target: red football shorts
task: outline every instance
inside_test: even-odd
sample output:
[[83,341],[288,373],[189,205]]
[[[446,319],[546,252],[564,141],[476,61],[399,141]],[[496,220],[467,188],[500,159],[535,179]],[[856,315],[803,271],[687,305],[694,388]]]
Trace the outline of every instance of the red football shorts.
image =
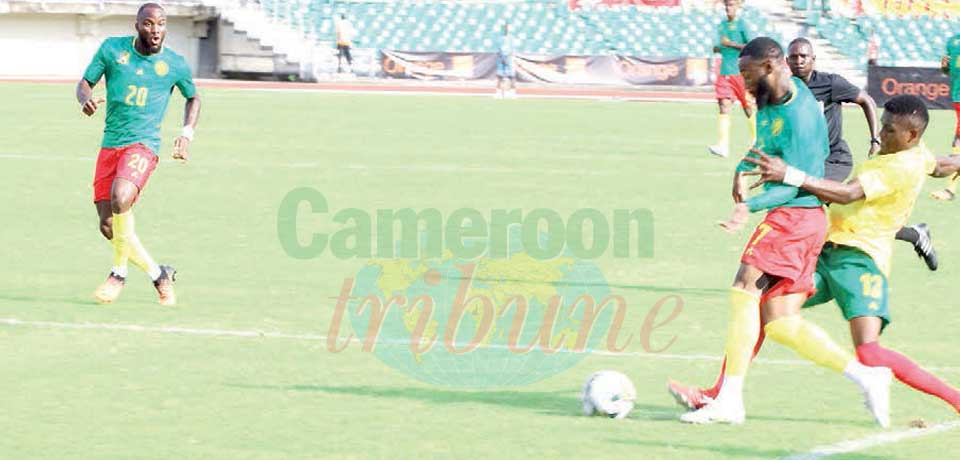
[[826,238],[827,230],[827,222],[825,212],[822,207],[813,208],[781,207],[770,211],[756,229],[742,255],[741,262],[757,268],[767,274],[782,278],[764,294],[764,299],[796,293],[815,294],[814,275],[818,257]]
[[955,135],[960,136],[960,102],[954,102],[953,105],[956,115],[957,121],[955,131]]
[[717,79],[715,85],[715,93],[716,99],[723,99],[738,100],[743,107],[747,107],[750,103],[746,89],[743,75],[737,74],[735,75],[717,75]]
[[158,158],[149,148],[142,144],[136,143],[127,146],[108,148],[101,148],[97,160],[93,184],[94,192],[94,202],[107,200],[111,200],[111,189],[115,178],[123,178],[133,183],[142,191],[152,173],[157,166]]

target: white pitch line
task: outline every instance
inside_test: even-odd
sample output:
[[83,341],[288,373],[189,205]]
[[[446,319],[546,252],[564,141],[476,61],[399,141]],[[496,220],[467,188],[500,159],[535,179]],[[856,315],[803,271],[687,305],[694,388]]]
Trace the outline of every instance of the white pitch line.
[[835,455],[861,451],[875,447],[899,442],[904,440],[932,435],[960,428],[960,421],[952,421],[938,424],[928,428],[915,428],[901,431],[876,434],[857,439],[839,442],[831,445],[817,447],[805,453],[784,457],[783,460],[816,460]]
[[[174,326],[147,326],[131,324],[97,323],[75,323],[23,320],[16,318],[0,318],[0,325],[60,329],[121,331],[132,332],[183,335],[252,338],[269,338],[312,341],[326,341],[329,336],[317,334],[306,334],[245,330],[211,329]],[[714,355],[698,354],[680,354],[637,352],[612,352],[607,350],[589,349],[579,351],[560,348],[559,353],[589,354],[612,357],[632,357],[689,361],[708,361],[719,362],[722,358]],[[792,359],[774,359],[756,358],[756,363],[791,366],[809,366],[813,364],[808,361]],[[376,340],[376,344],[396,345],[410,343],[409,339],[395,340]],[[960,367],[927,367],[928,370],[947,372],[960,372]],[[510,349],[504,345],[488,345],[484,348],[499,349]],[[351,343],[364,343],[363,338],[353,337]],[[467,343],[453,343],[457,347],[466,347]],[[344,339],[340,338],[338,344]]]

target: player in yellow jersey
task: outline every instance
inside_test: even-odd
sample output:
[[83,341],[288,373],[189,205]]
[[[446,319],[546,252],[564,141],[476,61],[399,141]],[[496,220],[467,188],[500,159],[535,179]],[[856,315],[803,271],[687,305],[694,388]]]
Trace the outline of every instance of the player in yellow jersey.
[[[880,135],[882,148],[879,153],[858,166],[849,182],[844,183],[810,177],[804,178],[801,188],[834,205],[830,209],[830,227],[826,243],[819,257],[815,276],[817,293],[807,300],[805,308],[836,300],[848,322],[858,358],[864,365],[890,368],[900,381],[918,390],[939,397],[960,413],[960,391],[920,367],[904,355],[879,345],[879,335],[890,322],[888,303],[888,282],[895,234],[906,222],[912,212],[926,176],[945,177],[960,172],[960,155],[955,154],[948,157],[934,157],[920,141],[930,119],[923,100],[911,95],[893,97],[885,104]],[[760,183],[781,181],[790,174],[782,160],[762,154],[760,159],[748,158],[744,160],[759,166],[758,170],[746,174],[761,174]]]
[[[99,216],[101,233],[113,244],[113,266],[110,274],[93,295],[101,304],[116,301],[125,283],[128,260],[143,269],[154,283],[161,305],[175,305],[176,298],[173,286],[175,270],[166,265],[158,265],[142,245],[135,231],[132,208],[157,164],[160,141],[160,127],[174,86],[187,99],[182,134],[174,141],[173,158],[187,162],[188,151],[199,116],[200,101],[185,59],[163,45],[166,33],[166,16],[162,7],[154,2],[140,6],[135,24],[136,36],[112,37],[104,41],[77,85],[76,97],[84,114],[92,116],[105,101],[107,113],[103,138],[94,176],[94,201]],[[93,88],[102,77],[106,77],[106,100],[93,97]]]
[[[763,222],[759,224],[741,256],[739,268],[730,291],[730,315],[724,351],[727,365],[721,388],[715,398],[697,411],[684,414],[679,419],[687,423],[742,423],[746,416],[743,398],[743,387],[753,351],[762,330],[773,340],[796,350],[798,341],[815,349],[808,356],[819,364],[844,372],[867,395],[868,407],[882,425],[888,417],[887,404],[891,376],[889,370],[864,366],[834,343],[814,324],[804,321],[797,316],[806,298],[815,291],[814,276],[818,258],[827,231],[827,219],[820,199],[800,188],[797,180],[786,180],[781,183],[765,184],[763,193],[735,204],[732,218],[720,224],[727,232],[736,232],[746,224],[750,212],[768,210]],[[750,41],[740,54],[738,67],[758,105],[756,149],[761,149],[789,163],[796,175],[818,177],[823,175],[829,150],[826,122],[819,105],[809,89],[787,69],[782,47],[769,37],[759,37]],[[742,161],[735,176],[737,181],[754,166]],[[778,333],[789,327],[792,333]]]

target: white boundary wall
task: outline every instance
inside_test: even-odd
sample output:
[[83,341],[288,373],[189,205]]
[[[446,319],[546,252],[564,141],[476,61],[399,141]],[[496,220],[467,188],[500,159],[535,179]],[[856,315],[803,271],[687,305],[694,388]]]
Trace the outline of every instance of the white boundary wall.
[[[0,76],[24,76],[79,77],[104,39],[110,36],[134,35],[136,5],[105,9],[85,15],[83,6],[58,8],[52,12],[33,12],[11,8],[15,2],[10,2],[3,8],[4,0],[0,1]],[[196,73],[198,61],[199,38],[207,36],[207,27],[203,16],[174,16],[168,7],[167,36],[165,45],[184,56]],[[72,2],[78,6],[84,2]]]

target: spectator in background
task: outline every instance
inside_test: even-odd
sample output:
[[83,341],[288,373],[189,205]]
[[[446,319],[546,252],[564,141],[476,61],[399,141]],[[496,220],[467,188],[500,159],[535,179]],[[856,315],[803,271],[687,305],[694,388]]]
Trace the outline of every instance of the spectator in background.
[[356,31],[352,23],[347,19],[345,14],[341,14],[340,18],[336,23],[335,27],[338,52],[338,68],[337,72],[341,73],[343,69],[342,65],[344,58],[347,60],[347,69],[348,73],[352,73],[352,60],[351,51],[352,41],[355,35]]
[[497,60],[497,91],[496,98],[502,98],[507,97],[512,98],[516,98],[515,84],[516,74],[514,66],[514,49],[509,31],[509,24],[504,24],[502,31],[502,37],[498,47]]

